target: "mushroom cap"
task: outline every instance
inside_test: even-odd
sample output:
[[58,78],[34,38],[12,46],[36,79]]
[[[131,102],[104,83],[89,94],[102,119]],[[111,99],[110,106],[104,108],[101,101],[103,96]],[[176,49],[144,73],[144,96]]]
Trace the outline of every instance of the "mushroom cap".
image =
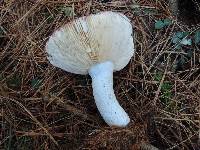
[[55,31],[49,39],[46,45],[46,50],[48,54],[48,61],[55,66],[72,73],[81,74],[87,74],[90,67],[97,63],[100,63],[106,61],[112,61],[114,65],[114,71],[120,70],[126,66],[134,53],[134,46],[132,34],[132,26],[129,19],[125,15],[118,13],[108,11],[106,12],[102,12],[97,14],[79,18],[67,24]]

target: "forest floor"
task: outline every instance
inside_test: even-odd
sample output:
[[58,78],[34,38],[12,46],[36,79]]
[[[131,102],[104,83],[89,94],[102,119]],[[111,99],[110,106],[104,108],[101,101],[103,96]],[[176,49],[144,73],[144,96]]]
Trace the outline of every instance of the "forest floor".
[[[199,136],[200,124],[200,52],[199,44],[200,40],[200,30],[198,25],[188,26],[171,15],[169,4],[164,0],[121,0],[103,1],[92,0],[2,0],[0,4],[0,76],[1,125],[0,144],[1,149],[30,150],[43,149],[47,150],[62,149],[111,149],[115,150],[120,149],[124,150],[129,149],[135,150],[140,148],[142,144],[151,144],[160,149],[192,149],[197,150],[200,146]],[[109,10],[120,12],[126,15],[131,21],[134,31],[134,40],[136,53],[129,63],[123,70],[114,73],[114,90],[117,98],[122,106],[130,116],[132,122],[125,128],[108,127],[102,119],[95,105],[92,93],[91,79],[88,75],[84,76],[72,74],[52,66],[47,60],[45,50],[45,45],[50,35],[58,28],[72,20],[81,16],[85,16],[90,14]]]

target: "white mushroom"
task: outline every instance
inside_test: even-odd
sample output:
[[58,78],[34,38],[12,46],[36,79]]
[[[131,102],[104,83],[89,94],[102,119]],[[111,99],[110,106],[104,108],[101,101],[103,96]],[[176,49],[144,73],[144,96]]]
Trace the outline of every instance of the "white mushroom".
[[111,126],[117,126],[121,127],[125,126],[130,122],[130,118],[124,110],[120,105],[117,100],[113,90],[113,71],[118,71],[125,67],[134,53],[134,47],[132,35],[132,26],[129,20],[125,15],[118,13],[107,11],[109,12],[103,12],[85,17],[80,18],[69,23],[59,29],[60,30],[55,31],[48,41],[46,46],[46,50],[48,54],[48,59],[51,64],[64,70],[72,73],[79,74],[90,74],[92,81],[93,93],[96,105],[100,113],[107,124]]

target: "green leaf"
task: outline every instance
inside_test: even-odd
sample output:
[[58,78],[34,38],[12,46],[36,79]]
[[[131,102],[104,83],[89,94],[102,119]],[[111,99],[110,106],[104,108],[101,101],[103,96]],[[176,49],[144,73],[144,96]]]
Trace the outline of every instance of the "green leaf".
[[0,74],[0,80],[1,82],[4,78],[2,74]]
[[159,81],[160,82],[162,78],[163,75],[162,72],[158,71],[160,72],[157,72],[154,76],[154,80]]
[[181,57],[180,62],[183,66],[186,62],[186,58],[185,57]]
[[141,5],[135,4],[131,5],[130,8],[131,8],[133,13],[137,15],[140,15],[142,12],[140,6]]
[[19,77],[21,76],[15,75],[7,81],[7,85],[10,87],[16,88],[20,87],[21,83],[21,78]]
[[194,40],[195,44],[200,44],[200,30],[197,30],[195,33],[194,38],[195,42]]
[[183,38],[180,43],[184,45],[192,45],[192,40],[191,39]]
[[172,21],[168,18],[167,18],[163,20],[159,20],[155,22],[155,29],[162,29],[164,27],[172,24]]
[[176,32],[173,36],[172,39],[172,43],[177,44],[176,49],[180,49],[181,47],[181,45],[192,45],[192,40],[190,38],[186,38],[186,36],[187,36],[191,33],[187,32],[183,32],[179,31],[180,32]]
[[179,31],[175,33],[176,36],[181,39],[182,38],[183,38],[189,35],[190,33],[186,31],[182,32],[183,31]]
[[181,65],[184,65],[186,62],[186,58],[183,56],[181,56],[179,62],[177,62]]
[[133,13],[139,15],[145,14],[146,15],[153,15],[158,13],[158,10],[153,8],[145,8],[140,5],[136,3],[132,4],[134,5],[130,5],[130,9],[131,8]]
[[179,42],[175,47],[175,49],[179,50],[183,47],[182,46]]
[[180,39],[184,37],[184,32],[178,31],[180,32],[176,32],[175,35],[176,37],[180,38]]
[[0,36],[2,36],[6,34],[6,29],[2,26],[0,24]]
[[168,105],[172,96],[172,91],[171,93],[172,85],[170,82],[164,82],[161,87],[161,100],[164,104]]
[[172,21],[168,18],[167,18],[163,20],[164,25],[167,26],[172,24]]
[[40,87],[42,83],[42,81],[40,79],[36,78],[31,80],[31,84],[32,88],[36,89]]
[[161,87],[161,91],[165,92],[171,90],[172,86],[171,83],[165,82],[164,82]]
[[172,38],[172,42],[175,44],[180,42],[180,38],[175,34]]
[[74,12],[72,7],[63,6],[62,8],[61,6],[61,11],[63,12],[65,17],[70,17],[74,15]]
[[132,9],[138,8],[142,7],[138,4],[136,3],[132,5],[130,5],[131,10]]
[[144,10],[144,14],[150,15],[148,14],[153,15],[158,14],[158,11],[156,9],[146,8]]
[[2,26],[0,26],[0,36],[2,36],[4,34],[4,30]]
[[190,58],[193,56],[193,50],[191,49],[190,48],[187,52],[187,57]]
[[155,22],[155,29],[162,29],[165,25],[163,21],[159,20]]
[[183,33],[183,37],[185,37],[189,35],[190,33],[188,31],[184,31]]
[[53,15],[49,15],[47,19],[48,24],[49,23],[53,22],[54,18],[54,16]]

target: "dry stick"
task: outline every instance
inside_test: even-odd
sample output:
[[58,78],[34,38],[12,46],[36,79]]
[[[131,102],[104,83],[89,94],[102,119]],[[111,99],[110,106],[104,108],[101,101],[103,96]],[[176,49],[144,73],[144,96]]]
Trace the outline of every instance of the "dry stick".
[[156,101],[157,101],[159,94],[161,90],[162,84],[163,84],[166,72],[165,72],[162,77],[161,81],[158,88],[156,92],[156,94],[153,100],[153,105],[156,105]]
[[[194,133],[194,134],[181,142],[175,145],[171,148],[168,149],[173,149],[178,146],[182,144],[185,144],[183,143],[189,140],[195,135],[197,135],[197,133]],[[181,119],[173,119],[170,115],[175,115],[175,114],[170,113],[170,114],[169,116],[168,114],[166,114],[170,112],[164,112],[167,117],[172,119],[170,120],[172,120],[174,120],[178,125],[182,126],[178,121]],[[163,139],[165,137],[159,132],[158,132]],[[195,124],[194,125],[198,127],[193,121],[191,123]],[[166,118],[159,118],[163,120],[164,119]],[[166,140],[169,142],[170,142],[167,138]],[[164,110],[160,110],[161,112]],[[189,120],[188,120],[186,121],[191,121]],[[158,118],[157,116],[156,118]],[[168,119],[169,121],[170,119]],[[172,142],[171,144],[173,144]]]
[[23,15],[19,20],[14,23],[13,27],[15,27],[17,25],[27,17],[36,7],[44,1],[45,0],[39,0],[35,3],[37,4],[35,5],[27,12],[25,12],[27,13]]
[[169,6],[172,12],[172,15],[177,16],[178,14],[178,0],[169,0]]
[[19,102],[14,99],[8,98],[1,96],[0,97],[0,98],[8,101],[11,101],[17,104],[18,105],[28,113],[33,121],[35,121],[40,127],[41,128],[43,129],[45,133],[49,136],[52,141],[58,146],[58,143],[57,142],[53,137],[48,131],[47,129],[43,127],[43,125],[36,119],[38,118],[35,118],[31,112],[27,109],[26,108],[25,106],[24,106]]
[[143,144],[140,144],[140,150],[159,150],[159,149],[150,144],[145,143],[141,143]]
[[[24,136],[29,136],[33,137],[38,136],[44,136],[47,134],[41,133],[37,133],[33,131],[29,132],[20,131],[16,131],[17,134]],[[61,138],[63,137],[65,133],[54,133],[54,136]]]
[[45,3],[56,4],[69,4],[69,5],[73,3],[87,2],[86,1],[88,0],[80,0],[66,1],[67,0],[59,1],[51,1],[49,0],[43,3],[47,4]]
[[88,8],[86,12],[86,16],[88,16],[90,13],[93,0],[90,0],[88,3]]
[[87,120],[93,121],[97,120],[97,118],[91,115],[85,113],[79,109],[78,109],[75,107],[71,105],[64,103],[61,99],[57,99],[56,102],[58,105],[64,108],[68,111],[76,115],[83,117],[85,119],[89,119]]
[[54,100],[56,103],[56,104],[63,108],[71,113],[73,113],[75,115],[79,116],[83,118],[94,122],[98,122],[100,120],[96,119],[98,118],[92,115],[88,114],[87,114],[81,110],[77,108],[72,105],[70,105],[64,102],[62,98],[55,97],[46,105],[50,105]]
[[192,134],[192,135],[188,137],[188,138],[177,144],[169,148],[168,150],[172,150],[178,146],[184,143],[189,140],[196,135],[198,134]]
[[[43,136],[47,135],[43,133],[40,133],[41,128],[40,128],[38,129],[37,129],[33,131],[28,132],[24,131],[16,131],[17,134],[24,136],[40,136],[45,135]],[[70,135],[70,133],[53,133],[54,136],[62,138],[63,136],[67,134]],[[59,129],[61,127],[65,127],[65,125],[58,125],[60,126],[49,127],[49,130],[55,129]]]
[[136,79],[123,77],[114,77],[114,79],[126,80],[136,82],[145,83],[143,82],[150,84],[157,84],[161,82],[157,81],[152,81],[140,79]]
[[168,65],[169,61],[169,59],[168,57],[167,65],[165,69],[165,71],[160,82],[158,89],[156,92],[156,94],[153,101],[153,105],[156,105],[156,102],[158,98],[159,94],[161,90],[161,88],[163,84],[165,77],[165,76],[167,72]]
[[[198,140],[198,144],[200,147],[200,128],[199,131]],[[200,103],[199,101],[199,106],[198,110],[199,114],[199,119],[200,117]],[[200,118],[199,120],[199,127],[200,125]]]
[[[178,81],[192,94],[195,98],[200,99],[200,95],[198,93],[194,93],[190,88],[190,87],[187,86],[183,81],[176,77],[169,74],[170,77],[177,80]],[[197,94],[197,95],[196,96],[196,94]]]

